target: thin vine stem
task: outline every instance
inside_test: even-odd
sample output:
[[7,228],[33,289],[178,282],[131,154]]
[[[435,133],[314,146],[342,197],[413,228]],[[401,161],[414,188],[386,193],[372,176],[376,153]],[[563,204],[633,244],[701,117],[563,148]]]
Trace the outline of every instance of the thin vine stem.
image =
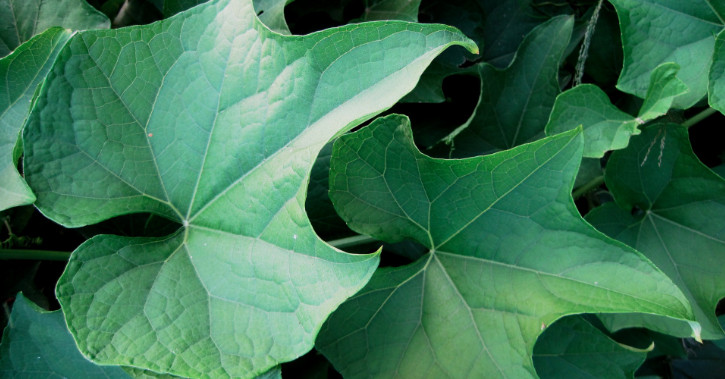
[[690,127],[695,125],[710,116],[716,113],[717,111],[716,109],[712,108],[708,108],[688,119],[683,122],[682,125],[687,128],[691,128]]
[[0,249],[0,260],[39,260],[62,261],[67,261],[71,254],[71,252],[61,251],[39,250],[11,249]]
[[573,190],[572,197],[575,199],[577,199],[585,194],[591,190],[598,187],[604,183],[604,177],[605,176],[601,175],[594,178],[585,184],[581,186],[574,191]]

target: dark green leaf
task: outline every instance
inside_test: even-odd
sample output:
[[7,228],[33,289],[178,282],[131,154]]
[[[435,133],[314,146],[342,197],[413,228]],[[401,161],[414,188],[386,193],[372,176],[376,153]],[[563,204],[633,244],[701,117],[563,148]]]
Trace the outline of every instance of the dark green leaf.
[[556,97],[560,93],[558,78],[559,65],[572,33],[573,18],[562,16],[554,18],[533,30],[522,43],[512,64],[504,70],[500,70],[489,64],[483,63],[478,66],[481,83],[481,97],[474,117],[446,138],[446,142],[451,143],[454,156],[474,156],[486,152],[507,149],[543,137],[545,127]]
[[60,311],[48,312],[43,310],[19,294],[14,303],[9,323],[3,333],[2,343],[0,347],[0,376],[11,378],[61,377],[78,378],[82,377],[125,378],[130,378],[120,367],[108,366],[98,366],[84,358],[77,348],[66,326]]
[[389,242],[410,238],[428,247],[429,253],[408,266],[379,269],[365,288],[335,311],[318,337],[317,346],[346,377],[394,376],[409,377],[523,377],[535,375],[531,359],[535,341],[545,327],[564,315],[595,311],[617,312],[623,309],[669,315],[678,318],[689,317],[686,300],[673,283],[637,252],[598,233],[580,217],[569,194],[581,159],[582,141],[579,129],[488,156],[456,160],[433,159],[420,153],[412,143],[410,125],[405,117],[395,115],[380,119],[353,134],[342,136],[335,142],[331,164],[331,199],[342,216],[354,230]]
[[708,86],[708,71],[711,65],[716,36],[725,26],[720,1],[702,0],[681,1],[677,0],[611,0],[617,11],[620,23],[624,53],[624,66],[617,87],[623,91],[644,98],[647,92],[651,73],[656,67],[665,62],[676,62],[681,68],[677,75],[690,91],[674,99],[673,106],[679,108],[689,108],[705,96]]
[[110,22],[106,16],[87,4],[85,0],[0,0],[0,57],[4,57],[34,36],[53,26],[57,26],[75,30],[98,29],[106,29],[110,26]]
[[[697,320],[702,326],[702,339],[721,338],[725,336],[716,318],[715,308],[719,300],[725,296],[725,230],[725,181],[702,164],[693,153],[689,143],[687,131],[684,127],[673,124],[658,124],[647,128],[641,135],[633,138],[628,148],[613,153],[608,163],[605,177],[607,186],[616,200],[589,213],[586,218],[601,231],[637,249],[647,256],[682,289],[692,304]],[[672,321],[653,319],[644,315],[613,322],[619,327],[640,325],[659,331],[676,335],[690,335],[687,325],[678,325]]]
[[648,351],[633,348],[616,342],[607,336],[580,316],[571,316],[559,320],[545,330],[539,338],[535,346],[533,358],[537,373],[542,378],[560,378],[565,377],[569,379],[582,378],[633,378],[635,372],[645,359]]

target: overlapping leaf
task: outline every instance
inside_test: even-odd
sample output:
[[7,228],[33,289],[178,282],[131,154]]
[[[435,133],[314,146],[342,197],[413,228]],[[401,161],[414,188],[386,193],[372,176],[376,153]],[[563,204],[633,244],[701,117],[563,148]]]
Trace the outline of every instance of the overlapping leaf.
[[559,65],[571,36],[573,24],[573,17],[560,16],[552,19],[536,28],[524,39],[511,65],[504,70],[500,70],[484,62],[477,67],[481,82],[481,94],[475,115],[445,139],[452,144],[453,154],[460,157],[480,155],[481,153],[510,148],[543,136],[545,127],[556,97],[560,93],[558,77]]
[[580,85],[563,93],[557,97],[546,127],[546,134],[551,135],[575,128],[579,125],[583,126],[585,143],[584,152],[584,157],[601,158],[607,151],[622,149],[628,145],[630,137],[640,133],[639,126],[667,113],[675,97],[685,92],[688,88],[676,77],[679,67],[673,63],[666,63],[659,66],[653,71],[645,100],[637,117],[633,117],[612,105],[607,96],[599,87],[587,84]]
[[618,343],[607,336],[580,316],[572,316],[561,319],[547,328],[536,343],[533,357],[537,373],[542,378],[557,378],[566,377],[571,379],[576,378],[633,378],[635,372],[647,357],[647,351],[634,348]]
[[19,137],[24,122],[30,109],[32,97],[38,85],[45,77],[54,61],[55,57],[70,37],[73,32],[60,28],[52,28],[22,45],[10,55],[0,60],[0,82],[5,83],[0,100],[0,210],[26,204],[31,204],[36,198],[16,169],[21,150],[19,146]]
[[106,16],[98,11],[83,0],[0,0],[0,57],[6,56],[23,43],[51,27],[56,26],[77,30],[96,29],[106,29],[110,26],[110,22]]
[[[607,185],[616,201],[595,209],[586,218],[601,231],[637,249],[647,256],[681,288],[691,302],[697,320],[702,326],[702,338],[717,339],[725,337],[716,317],[715,309],[719,300],[725,296],[725,195],[725,181],[702,164],[692,152],[685,127],[673,124],[658,124],[647,128],[640,136],[633,138],[627,149],[613,153],[608,163],[605,177]],[[642,325],[668,334],[689,336],[687,326],[646,317],[617,316],[610,324],[620,327]]]
[[45,215],[67,226],[81,226],[126,213],[151,212],[179,222],[178,232],[161,238],[129,238],[105,235],[88,240],[74,252],[56,290],[69,327],[84,354],[98,362],[129,365],[185,376],[254,376],[282,362],[296,358],[310,349],[322,321],[345,299],[361,289],[377,266],[378,255],[350,256],[327,245],[315,235],[304,212],[304,198],[310,168],[319,150],[329,139],[390,106],[412,88],[421,72],[447,46],[458,43],[475,50],[475,45],[451,27],[393,22],[358,24],[295,38],[272,33],[256,18],[251,0],[225,0],[210,2],[149,26],[79,33],[66,44],[43,87],[24,132],[26,176],[38,199],[36,205]]
[[[720,0],[695,0],[689,1],[667,0],[610,0],[616,9],[620,22],[624,55],[624,65],[617,86],[620,90],[642,97],[647,93],[650,75],[653,70],[662,63],[676,62],[681,68],[677,76],[689,88],[688,92],[677,97],[672,105],[679,108],[687,108],[695,104],[706,95],[708,87],[708,73],[713,62],[713,54],[716,36],[725,26],[725,4]],[[717,57],[718,61],[723,58]]]
[[68,331],[60,311],[50,312],[44,311],[20,294],[14,303],[8,326],[3,333],[2,343],[0,347],[0,376],[9,378],[29,377],[83,377],[130,378],[120,367],[110,367],[98,366],[84,358],[77,349],[72,337]]
[[674,284],[639,253],[600,234],[580,218],[569,193],[581,158],[582,141],[579,129],[491,155],[459,160],[434,159],[423,155],[413,146],[408,119],[395,115],[379,120],[354,134],[342,136],[335,142],[331,167],[331,198],[342,217],[356,231],[387,241],[413,239],[430,249],[429,253],[408,266],[379,269],[365,288],[341,306],[325,324],[315,344],[345,377],[526,377],[535,375],[531,359],[534,344],[542,329],[564,315],[591,311],[616,312],[624,309],[668,315],[676,318],[691,317],[686,300]]

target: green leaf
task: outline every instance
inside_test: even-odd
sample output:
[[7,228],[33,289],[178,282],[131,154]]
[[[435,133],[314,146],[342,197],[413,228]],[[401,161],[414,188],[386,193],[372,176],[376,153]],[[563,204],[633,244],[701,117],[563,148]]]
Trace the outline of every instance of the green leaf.
[[678,95],[682,95],[688,91],[688,87],[679,79],[676,76],[681,68],[675,63],[663,63],[655,68],[652,72],[646,95],[638,116],[640,122],[652,120],[666,114],[669,110],[673,101]]
[[674,97],[685,92],[688,88],[676,77],[679,67],[673,63],[666,63],[659,66],[653,71],[648,91],[638,117],[633,117],[612,105],[608,97],[599,87],[588,84],[580,85],[565,92],[557,97],[548,122],[545,129],[547,135],[553,135],[583,125],[585,139],[584,156],[591,158],[602,158],[607,151],[622,149],[628,146],[630,136],[640,134],[638,126],[667,113]]
[[87,360],[78,350],[66,326],[60,311],[51,312],[45,311],[31,302],[20,293],[15,300],[9,322],[3,333],[2,344],[0,344],[0,376],[16,378],[25,377],[65,377],[74,378],[85,377],[130,378],[120,367],[106,366],[99,366]]
[[547,135],[554,135],[578,127],[579,125],[583,126],[584,139],[585,143],[583,155],[590,158],[602,158],[605,152],[612,150],[621,149],[628,145],[630,137],[640,133],[636,119],[612,105],[607,95],[599,87],[589,84],[581,84],[561,94],[557,97],[548,122],[545,128]]
[[254,0],[254,8],[256,11],[258,16],[263,23],[272,30],[281,34],[290,35],[291,33],[285,19],[285,15],[284,10],[285,6],[292,2],[294,0]]
[[722,113],[725,113],[725,31],[721,31],[716,38],[712,64],[710,68],[709,77],[708,95],[709,105]]
[[58,26],[75,30],[100,29],[106,29],[110,27],[110,22],[104,14],[98,11],[83,0],[0,0],[0,57],[4,57],[34,36],[53,26]]
[[533,358],[537,373],[542,378],[601,378],[608,377],[633,378],[635,372],[644,361],[647,356],[647,351],[634,348],[618,343],[607,336],[580,316],[571,316],[559,320],[545,330],[539,338],[535,346]]
[[687,87],[690,91],[675,98],[673,106],[677,108],[689,108],[705,96],[708,86],[708,71],[711,65],[716,36],[725,26],[723,8],[719,1],[701,0],[682,1],[676,0],[611,0],[617,11],[620,23],[624,53],[623,68],[617,86],[620,90],[644,98],[648,90],[650,74],[659,65],[666,62],[675,62],[682,68],[676,75]]
[[570,194],[581,156],[582,141],[579,129],[488,156],[454,160],[433,159],[416,150],[407,118],[395,115],[380,119],[353,134],[342,136],[335,142],[331,164],[331,198],[341,216],[356,231],[390,242],[410,238],[428,247],[429,253],[408,266],[379,269],[365,288],[342,305],[324,325],[316,345],[345,377],[530,377],[535,375],[531,358],[535,342],[542,329],[564,315],[593,311],[616,312],[623,309],[669,315],[678,318],[691,318],[685,298],[673,283],[637,252],[598,233],[579,216]]
[[[162,14],[165,18],[169,17],[203,3],[204,3],[210,0],[149,0]],[[265,0],[255,0],[255,5],[258,1],[262,2]]]
[[489,64],[483,63],[478,66],[481,83],[481,96],[474,117],[444,139],[451,144],[455,156],[474,156],[486,152],[507,149],[541,137],[556,97],[559,93],[558,73],[559,65],[572,33],[573,17],[561,16],[552,19],[533,30],[524,40],[519,48],[515,59],[507,69],[500,70]]
[[58,53],[70,37],[73,32],[60,28],[51,28],[22,45],[10,55],[0,60],[0,82],[5,83],[0,100],[0,211],[13,207],[33,203],[36,198],[16,169],[21,150],[18,145],[21,130],[31,106],[31,100],[38,86],[45,78]]
[[[680,287],[692,304],[696,319],[702,326],[701,337],[707,339],[717,339],[725,337],[716,317],[715,309],[719,300],[725,296],[725,234],[723,227],[725,211],[725,181],[702,164],[693,153],[685,127],[673,124],[658,124],[647,128],[640,136],[633,138],[628,148],[613,153],[608,162],[605,177],[606,183],[616,201],[595,209],[586,218],[601,231],[639,250],[648,257]],[[686,325],[672,326],[673,321],[651,320],[652,317],[637,316],[636,320],[643,326],[659,331],[679,335],[687,330]],[[631,320],[618,323],[619,327],[636,325]]]
[[269,31],[255,15],[251,0],[226,0],[206,3],[163,21],[145,26],[78,33],[62,50],[39,95],[24,132],[26,177],[38,198],[36,205],[47,217],[70,228],[94,223],[123,214],[147,211],[180,223],[178,231],[166,237],[135,238],[101,235],[88,240],[73,253],[56,291],[68,324],[81,350],[96,362],[134,366],[182,376],[254,376],[310,350],[322,321],[345,299],[358,291],[368,280],[377,266],[379,255],[348,255],[326,244],[316,236],[303,209],[307,182],[314,159],[327,141],[390,106],[411,89],[429,62],[449,45],[459,44],[475,51],[475,45],[451,27],[400,22],[383,22],[353,25],[298,37],[284,36]]
[[419,0],[364,0],[365,8],[362,20],[368,21],[379,20],[400,20],[414,22],[418,22],[418,14],[421,1]]

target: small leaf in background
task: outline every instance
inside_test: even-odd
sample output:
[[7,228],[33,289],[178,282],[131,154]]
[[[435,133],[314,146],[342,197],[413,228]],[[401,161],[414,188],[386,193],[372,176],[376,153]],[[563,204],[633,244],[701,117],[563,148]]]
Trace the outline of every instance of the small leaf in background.
[[73,32],[60,28],[51,28],[22,45],[10,55],[0,59],[0,83],[4,83],[2,94],[0,98],[0,211],[13,207],[33,203],[36,198],[17,170],[17,165],[22,149],[19,143],[20,132],[31,106],[31,101],[37,87],[44,79],[60,50],[71,36]]
[[[697,320],[702,326],[701,338],[718,339],[725,337],[716,317],[715,309],[719,300],[725,297],[725,232],[725,181],[701,163],[694,154],[689,142],[687,130],[683,126],[672,124],[656,124],[646,128],[641,135],[633,138],[627,149],[614,152],[608,162],[605,177],[607,185],[616,201],[592,210],[585,218],[601,231],[629,245],[647,256],[680,287],[692,304]],[[688,329],[686,325],[643,315],[628,316],[608,315],[613,321],[604,322],[619,327],[642,326],[665,333],[682,336]]]
[[362,21],[387,20],[400,20],[414,22],[418,22],[419,5],[420,7],[421,0],[364,0],[365,8]]
[[382,22],[352,25],[299,37],[284,36],[271,32],[259,22],[251,0],[221,0],[203,4],[161,22],[132,28],[78,33],[64,47],[39,96],[24,132],[26,178],[38,197],[36,204],[48,218],[71,228],[130,213],[149,212],[177,222],[181,227],[169,236],[140,238],[100,235],[89,239],[73,253],[56,291],[68,324],[82,352],[97,362],[132,366],[183,376],[253,376],[310,351],[320,325],[341,302],[358,291],[370,278],[378,263],[379,255],[350,255],[333,248],[317,237],[304,210],[307,181],[316,156],[328,140],[389,107],[411,89],[427,65],[449,45],[462,45],[474,51],[475,45],[452,27],[396,22]]
[[533,358],[537,373],[541,379],[566,377],[570,379],[581,378],[632,378],[647,356],[647,350],[641,350],[621,344],[613,340],[591,324],[583,316],[570,316],[561,319],[546,328],[535,344]]
[[[206,2],[210,0],[147,0],[152,4],[162,13],[163,17],[167,18],[174,15],[178,13],[189,9],[200,4],[201,4]],[[255,0],[255,4],[259,2],[263,2],[266,0]]]
[[713,56],[713,61],[710,68],[709,77],[708,95],[709,105],[722,113],[725,113],[725,30],[717,34]]
[[294,0],[253,0],[254,8],[259,18],[267,27],[276,32],[281,34],[290,35],[291,33],[285,19],[284,7]]
[[681,68],[677,76],[690,90],[674,99],[673,108],[689,108],[705,96],[708,88],[708,73],[711,65],[716,36],[725,26],[725,9],[718,1],[702,0],[679,1],[675,0],[610,0],[615,7],[619,18],[624,52],[623,68],[617,86],[620,90],[644,98],[648,90],[650,76],[653,70],[662,63],[671,62],[677,63]]
[[398,375],[402,377],[534,377],[532,355],[536,339],[548,325],[564,315],[607,309],[610,313],[625,309],[684,318],[691,317],[684,297],[673,283],[637,252],[598,233],[579,216],[571,197],[571,189],[581,158],[582,142],[579,129],[484,157],[453,160],[434,159],[421,154],[413,144],[409,122],[404,116],[394,115],[379,119],[357,132],[340,137],[334,144],[330,178],[331,196],[337,210],[353,230],[389,242],[412,239],[428,247],[429,253],[407,266],[379,269],[365,288],[342,305],[325,324],[315,344],[346,378]]
[[22,377],[57,377],[78,378],[82,377],[129,378],[122,368],[111,366],[99,366],[87,360],[78,350],[72,337],[67,329],[61,311],[48,312],[38,307],[21,294],[18,294],[13,306],[9,323],[3,333],[2,342],[0,346],[0,376],[17,378]]
[[652,73],[646,96],[638,117],[634,117],[618,109],[610,102],[608,97],[599,87],[589,84],[579,85],[559,95],[556,100],[545,129],[548,136],[575,128],[581,124],[584,132],[584,156],[591,158],[602,158],[607,151],[622,149],[628,146],[630,136],[640,134],[639,126],[667,113],[674,98],[688,89],[676,76],[679,68],[675,63],[666,63],[657,67]]
[[110,27],[110,21],[104,14],[98,11],[83,0],[0,0],[0,57],[4,57],[34,36],[53,26],[57,26],[75,30],[106,29]]
[[529,33],[520,46],[515,59],[510,66],[502,71],[487,63],[481,63],[478,67],[481,84],[481,95],[474,117],[444,139],[451,144],[452,155],[458,157],[474,156],[510,148],[536,139],[544,135],[544,129],[556,97],[560,93],[558,77],[559,66],[564,52],[569,43],[574,21],[572,17],[558,16],[539,26]]

